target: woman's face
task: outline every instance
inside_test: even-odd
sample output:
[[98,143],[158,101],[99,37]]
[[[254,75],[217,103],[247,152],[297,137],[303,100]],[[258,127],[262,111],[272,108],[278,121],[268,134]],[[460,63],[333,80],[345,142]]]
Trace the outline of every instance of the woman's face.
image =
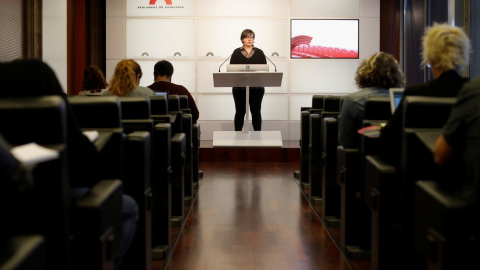
[[243,39],[242,38],[242,43],[246,46],[252,46],[254,41],[254,39],[253,34],[251,34],[249,35]]

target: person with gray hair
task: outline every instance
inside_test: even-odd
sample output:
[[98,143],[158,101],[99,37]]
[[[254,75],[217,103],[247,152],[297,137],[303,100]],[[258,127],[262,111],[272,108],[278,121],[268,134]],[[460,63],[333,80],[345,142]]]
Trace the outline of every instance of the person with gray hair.
[[[458,27],[445,24],[434,24],[433,26],[428,27],[422,41],[422,54],[424,66],[429,66],[432,72],[434,79],[424,83],[411,85],[407,85],[404,92],[404,96],[456,97],[465,82],[469,79],[463,78],[460,74],[469,63],[470,51],[470,40],[462,29]],[[403,111],[403,98],[397,109],[381,132],[382,148],[384,151],[382,155],[384,158],[398,168],[400,164],[402,119]]]

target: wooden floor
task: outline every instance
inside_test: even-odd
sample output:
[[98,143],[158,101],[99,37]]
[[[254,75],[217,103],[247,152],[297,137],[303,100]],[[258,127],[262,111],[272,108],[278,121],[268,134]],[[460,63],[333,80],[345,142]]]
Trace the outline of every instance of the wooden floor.
[[294,177],[293,172],[299,168],[299,163],[277,163],[219,162],[201,162],[200,167],[204,174],[195,200],[192,206],[188,208],[189,214],[184,226],[179,232],[172,256],[168,261],[154,261],[153,270],[168,269],[212,269],[306,269],[339,270],[346,269],[365,270],[370,268],[367,262],[357,264],[348,262],[340,251],[330,232],[325,229],[315,209],[311,207]]

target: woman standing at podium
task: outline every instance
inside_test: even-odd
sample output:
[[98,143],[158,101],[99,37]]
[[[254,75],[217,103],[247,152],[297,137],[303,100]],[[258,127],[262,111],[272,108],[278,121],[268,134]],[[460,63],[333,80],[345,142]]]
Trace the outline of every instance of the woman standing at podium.
[[[255,33],[249,29],[245,29],[241,34],[240,40],[242,41],[243,46],[234,50],[230,60],[230,64],[266,64],[266,58],[262,50],[254,46]],[[250,111],[252,115],[252,123],[254,131],[260,131],[262,123],[261,106],[262,101],[265,91],[264,87],[249,87],[249,97]],[[234,122],[235,127],[235,131],[241,131],[243,127],[246,107],[246,87],[233,87],[232,91],[236,110]]]

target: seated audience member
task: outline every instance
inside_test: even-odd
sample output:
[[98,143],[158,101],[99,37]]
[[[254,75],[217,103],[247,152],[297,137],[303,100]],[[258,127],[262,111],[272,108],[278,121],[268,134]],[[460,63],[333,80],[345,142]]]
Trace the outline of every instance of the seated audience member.
[[388,89],[394,87],[401,87],[405,81],[403,74],[396,59],[390,54],[382,52],[378,52],[364,60],[357,70],[355,79],[356,83],[361,90],[357,92],[348,95],[344,97],[339,124],[339,144],[346,148],[358,148],[360,145],[360,137],[357,131],[362,128],[362,123],[364,116],[364,110],[366,98],[370,96],[389,96]]
[[140,86],[140,81],[143,74],[140,65],[134,60],[129,59],[127,60],[121,60],[117,65],[114,71],[114,73],[110,81],[108,91],[103,91],[102,94],[104,96],[152,96],[156,94],[150,89],[146,87]]
[[163,60],[157,62],[154,67],[154,77],[155,83],[147,87],[157,92],[166,92],[171,95],[187,95],[188,97],[189,108],[191,109],[192,119],[192,123],[196,123],[199,117],[199,112],[196,105],[195,101],[188,90],[184,86],[171,83],[172,76],[174,71],[173,65],[169,61]]
[[[0,98],[29,97],[37,97],[49,95],[56,95],[60,96],[65,100],[67,115],[66,114],[67,132],[66,145],[68,153],[68,173],[73,197],[78,198],[84,194],[100,180],[98,172],[101,165],[98,153],[95,147],[82,132],[79,125],[53,70],[46,64],[39,60],[29,59],[24,60],[18,60],[8,63],[0,63],[0,94]],[[129,195],[123,195],[123,243],[120,251],[116,254],[115,261],[115,268],[117,270],[132,240],[136,230],[136,226],[139,214],[136,202]],[[85,166],[85,161],[89,161],[87,166]]]
[[106,81],[102,71],[96,66],[92,65],[84,69],[82,87],[82,91],[79,92],[78,95],[82,95],[97,96],[101,95],[102,91],[108,87],[108,83]]
[[[458,95],[458,99],[453,107],[448,120],[443,129],[442,135],[438,138],[435,145],[434,154],[435,163],[439,165],[445,165],[460,160],[464,166],[455,167],[458,172],[457,176],[463,175],[463,172],[466,167],[465,184],[461,193],[464,198],[473,205],[478,206],[478,198],[480,183],[480,85],[480,76],[470,82],[466,83]],[[462,181],[461,177],[458,179],[449,179],[456,181]]]
[[[459,73],[469,64],[470,44],[469,38],[461,28],[444,24],[436,24],[428,28],[422,42],[422,48],[423,64],[430,66],[434,79],[425,83],[416,85],[407,85],[404,92],[404,96],[456,97],[462,86],[468,79],[460,76]],[[400,161],[401,143],[403,104],[403,99],[383,130],[381,134],[382,143],[384,144],[382,156],[398,168]]]

